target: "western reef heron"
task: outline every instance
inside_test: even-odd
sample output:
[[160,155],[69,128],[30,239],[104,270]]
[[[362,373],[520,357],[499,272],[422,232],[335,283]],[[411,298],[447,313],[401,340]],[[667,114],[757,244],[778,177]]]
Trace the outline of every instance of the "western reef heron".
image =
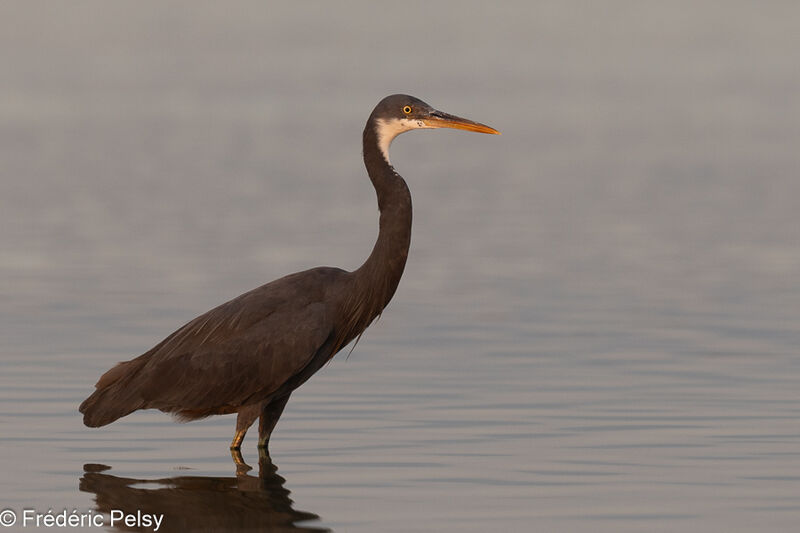
[[237,413],[236,431],[230,449],[238,451],[249,427],[259,418],[259,447],[264,450],[292,392],[363,331],[379,316],[394,294],[406,264],[411,235],[412,205],[408,186],[389,161],[389,145],[397,135],[414,129],[451,128],[498,135],[492,127],[438,111],[411,95],[391,95],[379,102],[369,117],[363,132],[363,159],[376,193],[379,210],[379,233],[372,252],[360,268],[352,272],[330,267],[319,267],[282,277],[218,306],[184,325],[150,350],[136,358],[116,365],[101,376],[93,393],[78,407],[88,427],[104,426],[139,409],[158,409],[186,422],[212,415]]

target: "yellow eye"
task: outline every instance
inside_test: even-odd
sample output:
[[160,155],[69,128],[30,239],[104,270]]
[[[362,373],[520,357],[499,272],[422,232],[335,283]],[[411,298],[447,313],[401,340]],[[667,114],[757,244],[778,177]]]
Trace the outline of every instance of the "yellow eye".
[[406,105],[403,109],[403,112],[408,115],[409,114],[413,111],[412,110],[411,106]]

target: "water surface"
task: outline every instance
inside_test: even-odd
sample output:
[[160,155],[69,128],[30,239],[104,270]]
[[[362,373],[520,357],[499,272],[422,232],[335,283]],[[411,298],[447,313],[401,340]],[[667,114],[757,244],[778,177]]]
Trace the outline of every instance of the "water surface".
[[[800,521],[800,358],[800,179],[800,72],[796,67],[798,8],[793,4],[644,4],[512,3],[500,8],[458,2],[416,8],[359,4],[266,7],[259,4],[8,4],[0,18],[0,340],[0,509],[77,510],[145,509],[166,514],[163,531],[240,530],[369,532],[448,531],[789,531]],[[235,420],[230,415],[180,426],[156,412],[139,412],[99,431],[83,427],[77,407],[101,372],[115,362],[136,356],[195,315],[277,276],[323,263],[354,269],[370,252],[377,226],[375,200],[359,158],[361,128],[375,102],[393,92],[409,92],[446,111],[490,124],[503,132],[501,138],[439,131],[408,134],[394,144],[391,159],[410,184],[415,205],[414,239],[406,272],[394,301],[348,357],[343,354],[294,394],[273,438],[270,460],[259,461],[252,438],[245,441],[244,459],[254,470],[237,469],[227,450]]]

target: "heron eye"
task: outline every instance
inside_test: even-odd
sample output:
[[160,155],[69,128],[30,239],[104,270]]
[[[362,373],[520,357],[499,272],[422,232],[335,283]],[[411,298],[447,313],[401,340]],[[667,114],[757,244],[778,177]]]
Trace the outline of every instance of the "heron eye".
[[409,114],[413,111],[412,110],[411,106],[406,105],[403,109],[403,112],[408,115]]

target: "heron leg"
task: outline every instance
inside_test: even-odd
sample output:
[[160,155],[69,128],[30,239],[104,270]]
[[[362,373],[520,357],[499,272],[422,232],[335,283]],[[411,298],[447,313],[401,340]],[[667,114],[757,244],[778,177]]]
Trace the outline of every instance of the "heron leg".
[[239,450],[247,431],[259,415],[262,405],[260,404],[253,404],[241,408],[238,412],[236,427],[236,431],[232,442],[230,446],[230,450]]
[[261,449],[267,449],[271,434],[275,427],[288,401],[290,394],[271,400],[268,404],[263,406],[259,420],[259,436],[258,447]]
[[236,467],[236,471],[237,475],[241,475],[245,474],[253,468],[245,463],[243,458],[239,449],[230,449],[231,456],[234,462]]

